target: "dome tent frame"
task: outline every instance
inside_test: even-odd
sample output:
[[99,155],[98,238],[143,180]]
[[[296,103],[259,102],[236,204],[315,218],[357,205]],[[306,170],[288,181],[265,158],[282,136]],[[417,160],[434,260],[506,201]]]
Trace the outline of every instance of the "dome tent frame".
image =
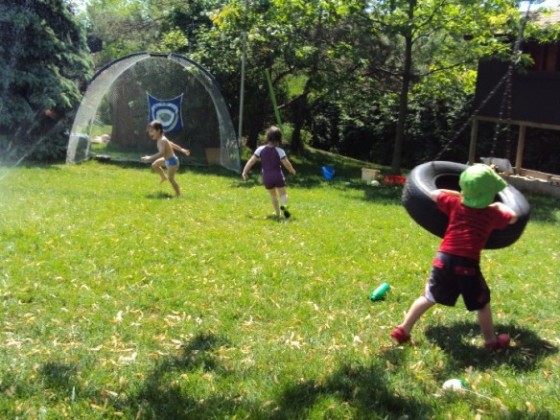
[[90,81],[81,103],[76,114],[69,138],[66,159],[66,163],[79,163],[91,157],[89,136],[99,107],[104,97],[110,90],[113,85],[125,72],[141,62],[151,58],[166,59],[179,65],[203,87],[212,102],[218,124],[219,138],[220,142],[218,163],[222,166],[237,173],[241,172],[240,149],[239,142],[234,130],[229,111],[220,89],[218,82],[210,72],[199,64],[181,55],[174,53],[159,53],[139,52],[120,58],[108,64],[96,72]]

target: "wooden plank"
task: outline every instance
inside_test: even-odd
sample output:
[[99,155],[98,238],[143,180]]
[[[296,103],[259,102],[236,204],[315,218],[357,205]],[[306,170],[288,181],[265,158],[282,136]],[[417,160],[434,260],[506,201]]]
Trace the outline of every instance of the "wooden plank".
[[523,125],[527,127],[546,129],[560,131],[560,125],[541,123],[528,121],[503,119],[493,117],[489,117],[477,115],[477,116],[473,117],[473,121],[475,120],[498,123],[502,124],[517,125]]

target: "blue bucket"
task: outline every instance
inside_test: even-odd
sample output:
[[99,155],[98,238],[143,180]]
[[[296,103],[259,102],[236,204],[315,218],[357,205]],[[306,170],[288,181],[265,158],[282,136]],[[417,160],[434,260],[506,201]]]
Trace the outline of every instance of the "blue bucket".
[[322,169],[322,173],[325,179],[328,180],[332,180],[334,177],[335,172],[334,167],[330,166],[323,166]]

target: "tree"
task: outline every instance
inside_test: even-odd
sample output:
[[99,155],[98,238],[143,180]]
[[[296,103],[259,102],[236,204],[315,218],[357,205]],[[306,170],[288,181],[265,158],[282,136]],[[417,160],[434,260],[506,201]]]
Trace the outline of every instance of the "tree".
[[82,17],[88,28],[88,33],[92,39],[96,39],[102,42],[103,47],[95,57],[96,65],[100,66],[129,54],[142,51],[159,52],[172,52],[184,54],[190,54],[196,52],[199,30],[211,25],[209,14],[217,7],[221,6],[226,0],[194,0],[186,2],[182,0],[146,0],[142,1],[126,0],[90,0],[85,13]]
[[100,67],[116,59],[132,53],[149,50],[151,45],[157,42],[160,32],[160,23],[161,10],[155,11],[155,17],[145,2],[126,0],[91,0],[86,9],[86,13],[82,18],[88,29],[89,38],[101,40],[102,48],[94,57],[96,66]]
[[72,113],[81,100],[80,85],[90,74],[91,68],[84,31],[75,19],[68,4],[62,0],[28,0],[21,2],[0,0],[0,47],[3,52],[0,57],[0,146],[4,151],[3,156],[31,155],[38,159],[53,159],[63,157],[67,140],[66,133],[72,120]]
[[[388,71],[394,75],[398,75],[400,81],[398,115],[395,133],[393,156],[391,166],[394,173],[400,172],[411,87],[430,75],[443,72],[452,75],[463,66],[475,66],[479,57],[509,48],[498,41],[495,34],[519,23],[519,16],[513,1],[499,0],[483,3],[472,0],[382,0],[372,3],[372,22],[375,27],[393,37],[401,38],[403,44],[401,66]],[[471,40],[465,41],[467,34]]]
[[355,44],[366,37],[358,33],[363,26],[356,23],[360,19],[365,22],[366,1],[334,1],[316,0],[310,1],[264,0],[252,3],[246,16],[243,2],[232,2],[224,6],[213,17],[214,27],[206,34],[205,61],[213,62],[210,68],[219,61],[223,68],[238,66],[242,46],[241,35],[245,30],[248,34],[246,90],[246,103],[251,116],[246,128],[249,147],[254,147],[257,134],[263,129],[263,125],[274,121],[266,116],[273,115],[268,95],[264,71],[268,70],[272,76],[273,84],[282,113],[293,125],[291,150],[298,151],[303,148],[302,129],[309,121],[314,106],[331,93],[343,89],[344,85],[355,84],[360,72],[356,71],[362,64]]
[[[92,33],[104,41],[105,48],[99,56],[114,59],[133,51],[144,50],[181,52],[208,68],[219,81],[234,118],[238,115],[240,66],[244,33],[248,34],[244,133],[249,147],[253,148],[264,128],[275,121],[265,76],[265,68],[271,74],[283,121],[291,125],[292,150],[301,150],[305,131],[319,130],[320,146],[360,157],[373,157],[386,161],[391,145],[386,139],[393,137],[391,167],[398,174],[404,156],[408,163],[437,149],[441,139],[427,139],[427,133],[449,134],[449,120],[466,117],[469,97],[473,93],[478,58],[492,53],[511,54],[510,46],[495,36],[497,32],[514,31],[519,23],[519,14],[513,0],[495,0],[484,2],[473,0],[288,0],[194,0],[187,2],[180,0],[92,0],[89,16]],[[444,121],[447,128],[438,128],[437,123]],[[429,147],[421,144],[425,139]]]

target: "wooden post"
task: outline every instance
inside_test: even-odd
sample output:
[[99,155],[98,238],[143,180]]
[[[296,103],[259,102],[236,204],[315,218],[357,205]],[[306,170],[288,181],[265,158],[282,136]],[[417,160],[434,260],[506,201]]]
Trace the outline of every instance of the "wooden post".
[[476,147],[478,132],[478,119],[474,116],[472,120],[471,134],[468,163],[470,165],[474,164],[476,152]]
[[515,166],[515,174],[519,174],[522,168],[522,164],[525,144],[526,130],[526,125],[520,125],[519,128],[518,141],[516,157]]

